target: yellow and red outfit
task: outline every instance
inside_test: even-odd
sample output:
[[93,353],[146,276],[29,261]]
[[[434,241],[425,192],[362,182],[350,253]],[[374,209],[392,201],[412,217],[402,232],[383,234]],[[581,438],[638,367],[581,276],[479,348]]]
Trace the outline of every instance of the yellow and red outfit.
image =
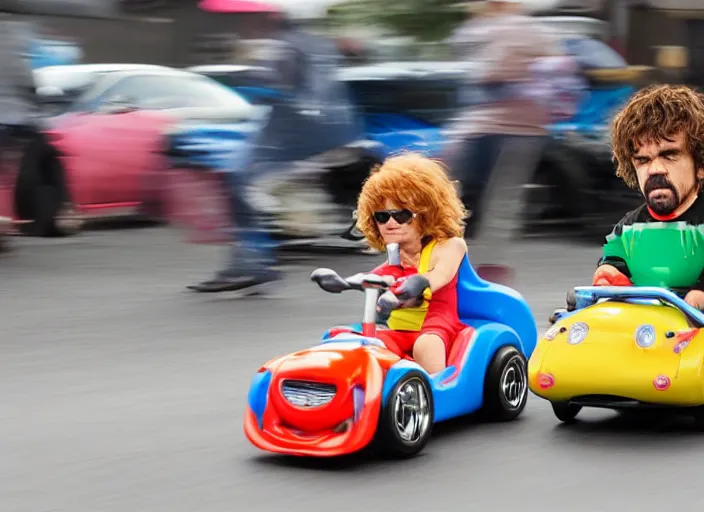
[[[400,308],[392,311],[387,322],[389,330],[377,330],[376,336],[384,342],[390,350],[412,357],[413,347],[418,337],[423,334],[434,334],[441,338],[445,346],[447,357],[457,336],[467,326],[461,322],[458,315],[457,298],[457,289],[458,272],[448,284],[433,293],[428,289],[424,292],[422,305],[416,307]],[[393,275],[398,281],[416,274],[428,273],[432,252],[436,244],[434,240],[426,244],[422,249],[418,268],[413,267],[395,266],[384,264],[371,271],[378,275]]]

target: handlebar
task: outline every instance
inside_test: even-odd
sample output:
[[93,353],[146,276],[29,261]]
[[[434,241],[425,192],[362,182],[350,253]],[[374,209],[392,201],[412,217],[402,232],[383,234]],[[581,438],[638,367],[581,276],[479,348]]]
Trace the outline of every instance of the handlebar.
[[627,287],[613,286],[584,286],[574,288],[575,309],[580,309],[591,306],[601,299],[616,300],[636,299],[647,300],[657,300],[664,304],[672,306],[680,310],[689,320],[695,327],[704,327],[704,313],[688,304],[681,298],[673,292],[663,288],[653,287],[635,287],[631,286]]
[[[377,317],[377,302],[380,291],[389,289],[396,281],[393,276],[383,276],[371,273],[359,273],[344,279],[334,270],[326,268],[319,268],[311,273],[311,279],[315,282],[324,290],[331,293],[339,293],[350,290],[365,291],[365,301],[363,321],[363,333],[368,336],[374,336]],[[399,244],[387,244],[387,260],[390,265],[400,265]]]
[[[390,276],[381,276],[370,273],[359,273],[347,278],[342,278],[338,273],[331,269],[325,268],[317,268],[311,275],[311,279],[319,285],[322,289],[331,293],[340,293],[351,289],[362,291],[366,289],[381,289],[385,290],[394,284],[395,280]],[[387,254],[387,261],[389,265],[396,266],[401,266],[400,248],[398,243],[391,243],[386,246]]]
[[338,273],[331,269],[325,268],[317,268],[311,275],[311,279],[319,285],[321,289],[331,293],[340,293],[344,291],[353,290],[363,291],[368,288],[381,289],[385,290],[394,284],[395,280],[392,276],[382,276],[371,273],[359,273],[347,278],[342,278]]

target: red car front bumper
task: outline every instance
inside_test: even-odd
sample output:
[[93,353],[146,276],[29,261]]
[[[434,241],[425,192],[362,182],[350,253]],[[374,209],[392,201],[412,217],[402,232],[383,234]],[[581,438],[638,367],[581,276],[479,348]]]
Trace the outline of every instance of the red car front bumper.
[[[361,450],[371,443],[375,436],[381,409],[384,372],[379,364],[372,364],[367,367],[362,386],[363,394],[358,412],[353,412],[352,404],[346,399],[331,403],[329,408],[321,417],[321,409],[309,410],[294,406],[281,396],[275,378],[267,394],[266,405],[260,418],[248,403],[245,414],[244,429],[246,436],[252,444],[261,449],[272,452],[299,456],[332,457],[353,453]],[[332,420],[324,423],[319,422],[322,417]]]

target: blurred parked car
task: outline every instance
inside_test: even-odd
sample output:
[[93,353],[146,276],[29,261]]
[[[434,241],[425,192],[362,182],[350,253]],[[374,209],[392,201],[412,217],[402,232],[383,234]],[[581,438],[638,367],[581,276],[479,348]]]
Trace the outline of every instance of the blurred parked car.
[[7,238],[13,231],[14,227],[12,207],[12,197],[13,185],[11,181],[14,175],[11,171],[11,167],[16,165],[15,161],[16,157],[13,151],[5,150],[0,156],[0,251],[4,249]]
[[[562,41],[567,53],[575,58],[589,84],[589,90],[572,119],[548,126],[553,142],[547,152],[552,155],[547,164],[549,172],[543,166],[543,171],[533,183],[532,194],[533,211],[539,211],[538,204],[553,205],[542,209],[539,218],[541,222],[549,224],[568,223],[579,226],[583,233],[602,239],[625,212],[642,204],[642,194],[628,188],[616,176],[611,157],[610,139],[610,126],[612,118],[646,79],[649,71],[647,67],[629,65],[622,56],[604,42],[593,38],[571,36]],[[569,192],[575,189],[579,194]]]
[[14,191],[14,218],[33,221],[25,226],[32,234],[44,236],[66,235],[75,232],[84,221],[96,218],[138,214],[159,217],[163,215],[165,168],[164,149],[168,133],[180,126],[193,122],[234,125],[245,135],[253,130],[252,121],[260,109],[249,103],[233,91],[202,75],[160,66],[128,64],[96,64],[48,67],[35,70],[36,85],[45,113],[39,133],[24,153]]
[[[454,63],[448,62],[411,63],[401,62],[340,68],[338,78],[348,84],[352,101],[360,115],[364,130],[364,140],[333,149],[310,160],[311,164],[327,170],[317,182],[324,187],[345,220],[354,209],[359,190],[371,167],[391,154],[404,150],[421,152],[436,157],[441,155],[445,142],[442,127],[456,111],[459,74]],[[265,72],[259,68],[236,65],[208,65],[188,68],[228,86],[251,102],[260,105],[267,105],[270,98],[276,94],[268,85]],[[296,178],[301,173],[292,173],[276,178],[277,184],[283,185],[283,181]],[[206,156],[200,155],[199,160],[204,161]]]
[[82,50],[78,45],[69,41],[46,39],[35,39],[32,44],[30,55],[33,69],[50,66],[69,65],[74,65],[78,64],[82,57]]
[[[638,195],[628,189],[615,177],[608,141],[608,123],[613,114],[635,90],[628,80],[605,81],[590,75],[594,69],[629,69],[621,57],[600,41],[575,37],[565,41],[568,52],[577,58],[590,83],[590,89],[574,118],[549,127],[552,136],[532,181],[526,184],[529,196],[525,228],[530,231],[549,231],[560,225],[574,228],[575,233],[605,234],[624,212],[638,204]],[[368,145],[359,144],[355,147],[339,148],[326,164],[329,170],[323,183],[341,212],[352,212],[361,184],[371,168],[390,154],[405,150],[418,151],[432,157],[442,157],[457,142],[447,136],[445,127],[457,112],[461,77],[455,62],[390,62],[343,68],[338,76],[350,85],[353,101],[361,113]],[[268,93],[265,83],[256,84],[256,71],[246,67],[221,65],[191,68],[222,83],[247,96],[251,102],[265,104]],[[474,212],[467,233],[472,234],[473,223],[482,213],[477,209],[483,189],[483,183],[474,183],[466,193],[468,205]]]

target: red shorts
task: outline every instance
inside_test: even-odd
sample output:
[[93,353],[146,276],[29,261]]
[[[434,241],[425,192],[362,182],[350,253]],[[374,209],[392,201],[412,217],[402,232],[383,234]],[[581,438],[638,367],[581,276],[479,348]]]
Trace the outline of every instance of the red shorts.
[[401,356],[405,355],[412,357],[414,344],[419,336],[423,334],[431,334],[439,336],[445,345],[446,360],[450,353],[453,343],[460,333],[467,327],[459,319],[457,311],[457,285],[458,275],[457,273],[449,284],[434,292],[429,302],[428,309],[419,332],[409,331],[377,330],[377,337],[385,343],[389,349]]
[[421,331],[396,331],[388,329],[378,329],[376,333],[376,337],[383,341],[389,349],[398,354],[412,357],[413,353],[413,348],[418,337],[423,334],[431,334],[436,335],[441,338],[445,346],[445,356],[448,357],[455,339],[466,326],[460,323],[457,325],[424,325]]

